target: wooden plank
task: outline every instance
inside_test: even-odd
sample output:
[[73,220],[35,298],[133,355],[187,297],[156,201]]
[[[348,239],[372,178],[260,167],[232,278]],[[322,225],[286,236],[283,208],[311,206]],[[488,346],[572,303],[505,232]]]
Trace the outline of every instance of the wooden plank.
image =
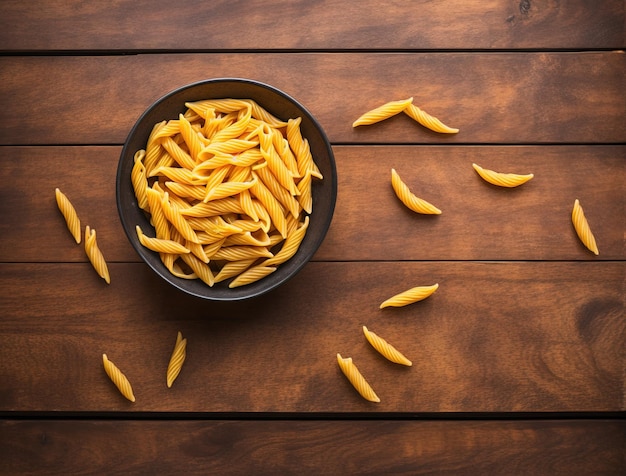
[[[626,146],[513,146],[509,147],[457,146],[335,146],[339,185],[336,209],[327,238],[314,259],[332,261],[385,260],[623,260],[626,256],[624,241],[624,208],[626,201],[624,161]],[[98,242],[109,261],[140,261],[124,235],[117,213],[114,184],[120,147],[0,147],[0,175],[8,178],[0,192],[1,235],[0,262],[73,262],[87,259],[82,247],[74,243],[56,206],[53,190],[58,186],[72,200],[84,225],[88,224],[98,232]],[[420,216],[406,209],[395,196],[390,185],[390,170],[393,166],[417,195],[433,203],[443,210],[442,216]],[[470,166],[474,162],[504,172],[535,173],[534,179],[518,189],[500,189],[482,181]],[[597,258],[580,243],[571,224],[571,210],[576,197],[581,201],[598,243],[600,254]]]
[[[407,412],[487,412],[624,411],[624,355],[626,331],[624,316],[624,262],[445,262],[317,263],[309,263],[289,284],[257,299],[236,303],[212,303],[189,297],[167,286],[142,264],[111,264],[111,285],[106,285],[86,263],[0,264],[0,342],[0,411],[239,412]],[[336,361],[337,352],[353,359],[383,401],[377,405],[363,400],[341,374]],[[380,302],[411,286],[440,283],[436,293],[424,301],[402,308],[379,309]],[[371,348],[362,334],[363,325],[385,338],[415,363],[410,368],[387,362]],[[178,330],[188,338],[186,365],[170,390],[165,383],[165,372]],[[134,404],[122,398],[102,369],[103,352],[131,379],[137,400]]]
[[618,0],[603,0],[601,8],[582,0],[549,3],[525,1],[513,2],[493,0],[488,2],[468,2],[460,0],[444,2],[382,2],[375,0],[344,2],[333,0],[312,3],[306,0],[288,2],[186,2],[176,4],[163,0],[151,2],[149,7],[129,0],[117,1],[114,9],[97,3],[60,0],[36,0],[29,2],[3,0],[0,18],[0,46],[4,51],[59,50],[179,50],[252,49],[485,49],[540,48],[621,48],[624,44],[624,4]]
[[482,474],[595,474],[616,475],[625,473],[623,450],[626,439],[626,424],[620,420],[459,421],[192,421],[40,420],[1,420],[0,425],[0,470],[7,474],[52,474],[113,473],[121,472],[159,474],[291,474],[296,467],[299,474],[358,474],[369,475],[392,474]]
[[[298,99],[316,116],[334,143],[626,143],[623,114],[626,109],[626,57],[622,52],[542,53],[382,53],[378,54],[278,53],[259,54],[237,53],[108,56],[0,57],[0,96],[7,98],[0,112],[0,144],[122,144],[138,116],[156,99],[182,85],[214,77],[246,77],[272,84]],[[445,135],[427,130],[403,114],[373,126],[352,127],[352,123],[362,114],[386,102],[413,97],[416,104],[449,125],[460,128],[459,134]]]

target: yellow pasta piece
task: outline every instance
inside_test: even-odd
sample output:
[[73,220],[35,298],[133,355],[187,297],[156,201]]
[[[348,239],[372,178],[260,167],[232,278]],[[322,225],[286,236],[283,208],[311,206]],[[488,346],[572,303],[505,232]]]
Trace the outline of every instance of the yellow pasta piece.
[[444,124],[438,119],[432,116],[413,104],[410,104],[402,111],[407,115],[425,127],[436,132],[450,134],[459,132],[459,129],[450,127]]
[[78,245],[81,241],[81,227],[80,220],[74,207],[66,195],[61,192],[57,187],[55,193],[57,205],[62,214],[63,215],[68,229]]
[[341,370],[361,396],[371,402],[380,402],[380,398],[376,394],[373,389],[360,372],[353,362],[351,357],[344,358],[337,352],[337,360]]
[[368,330],[367,326],[363,326],[363,331],[365,336],[368,341],[379,353],[392,362],[407,366],[412,366],[412,362],[408,359],[394,347],[385,340],[373,332]]
[[395,193],[402,203],[408,208],[420,214],[441,214],[441,210],[430,203],[414,195],[406,184],[402,180],[397,172],[393,168],[391,171],[392,176],[391,181],[392,187]]
[[472,165],[478,175],[491,184],[503,187],[508,187],[510,188],[520,186],[533,178],[534,174],[528,174],[524,175],[509,173],[501,173],[486,169],[474,163]]
[[229,288],[233,288],[253,283],[263,278],[276,271],[277,267],[258,265],[244,271],[233,279],[229,284]]
[[372,110],[367,112],[358,118],[351,126],[355,127],[362,125],[370,125],[389,118],[405,110],[407,106],[411,104],[414,99],[411,97],[405,100],[393,101],[384,104]]
[[85,251],[93,267],[99,275],[99,276],[103,278],[107,284],[110,284],[110,276],[107,264],[101,251],[98,246],[96,239],[96,230],[86,226],[85,235]]
[[423,286],[415,287],[400,293],[386,300],[380,305],[380,309],[388,307],[400,307],[408,305],[425,299],[434,293],[439,287],[438,283],[428,286]]
[[581,242],[592,252],[596,255],[599,255],[599,251],[596,242],[595,238],[592,232],[587,219],[581,206],[578,199],[576,198],[572,212],[572,223]]
[[174,348],[169,361],[166,374],[167,387],[170,388],[175,380],[178,376],[181,370],[186,357],[186,349],[187,339],[182,337],[181,333],[179,330]]
[[138,224],[136,227],[136,232],[140,242],[143,246],[155,252],[175,254],[185,254],[190,253],[190,249],[175,241],[167,239],[153,238],[146,236],[142,231]]
[[146,209],[148,205],[147,200],[147,190],[148,186],[146,169],[143,162],[146,154],[144,150],[140,150],[135,153],[134,158],[134,165],[131,172],[131,181],[138,201],[139,208]]
[[309,217],[306,216],[303,224],[298,228],[289,233],[288,234],[279,252],[277,253],[271,258],[263,262],[263,266],[276,266],[285,262],[295,255],[306,233],[309,222]]
[[103,354],[103,361],[104,369],[106,373],[118,389],[122,395],[130,401],[135,403],[135,397],[130,383],[128,379],[119,369],[113,362],[108,359],[106,354]]

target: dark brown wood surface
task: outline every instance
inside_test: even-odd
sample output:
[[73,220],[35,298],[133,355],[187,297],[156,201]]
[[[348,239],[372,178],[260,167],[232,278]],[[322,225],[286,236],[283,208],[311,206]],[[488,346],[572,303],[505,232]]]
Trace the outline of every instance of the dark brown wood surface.
[[293,474],[296,467],[299,474],[326,475],[345,474],[444,474],[448,475],[471,474],[493,475],[510,474],[617,474],[616,469],[623,468],[623,454],[615,442],[625,438],[626,424],[609,420],[587,421],[417,421],[413,420],[345,421],[187,421],[81,421],[63,420],[51,422],[36,420],[0,422],[0,469],[9,474],[65,474],[70,460],[74,474],[112,473],[161,474]]
[[[0,474],[177,474],[624,474],[626,470],[626,324],[625,315],[626,98],[625,9],[623,0],[390,2],[143,2],[11,1],[0,2],[0,470]],[[165,285],[138,257],[124,235],[115,206],[115,176],[122,145],[131,127],[150,103],[181,85],[212,77],[244,77],[264,81],[294,96],[314,114],[330,138],[338,169],[337,207],[328,235],[311,262],[285,286],[258,299],[229,304],[200,301]],[[110,286],[96,275],[81,246],[74,244],[53,198],[57,186],[71,198],[84,224],[95,228],[112,277]],[[461,131],[454,135],[435,134],[402,115],[373,126],[352,128],[355,118],[384,102],[412,97],[418,106]],[[390,168],[395,168],[416,194],[443,209],[441,216],[419,216],[403,208],[390,187]],[[351,357],[382,399],[377,405],[363,400],[340,373],[336,353]],[[535,177],[522,187],[504,190],[483,182],[472,169],[472,162],[501,172],[534,173]],[[428,300],[403,308],[379,310],[380,302],[409,287],[436,283],[441,287]],[[364,325],[388,340],[414,362],[407,368],[388,363],[370,347],[361,332]],[[570,220],[574,199],[580,199],[601,251],[596,257],[579,242]],[[166,388],[165,370],[178,331],[189,339],[186,364],[172,388]],[[103,352],[131,379],[137,400],[131,404],[120,395],[101,368]]]

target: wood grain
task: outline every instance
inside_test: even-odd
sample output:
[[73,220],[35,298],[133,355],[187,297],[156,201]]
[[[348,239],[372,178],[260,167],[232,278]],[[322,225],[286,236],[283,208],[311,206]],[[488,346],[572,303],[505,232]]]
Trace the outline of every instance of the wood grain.
[[[356,413],[610,411],[624,411],[624,343],[626,336],[624,313],[625,270],[622,262],[467,262],[434,262],[330,263],[310,263],[287,285],[258,299],[235,303],[211,303],[187,296],[167,286],[142,264],[111,264],[111,285],[104,284],[88,263],[10,264],[0,265],[0,316],[0,382],[0,411],[229,412],[352,412]],[[334,355],[351,356],[383,402],[374,405],[362,399],[341,374]],[[437,292],[426,300],[404,308],[379,310],[380,302],[410,286],[440,283]],[[363,325],[389,341],[415,363],[409,368],[388,362],[372,349],[362,334]],[[165,372],[178,330],[187,338],[187,361],[171,390],[166,387]],[[130,379],[137,401],[131,404],[120,395],[101,368],[104,352]]]
[[[355,2],[302,0],[289,2],[256,1],[252,2],[196,1],[173,4],[164,0],[150,2],[149,6],[128,0],[117,1],[114,8],[96,3],[60,0],[36,0],[28,2],[3,0],[0,18],[0,45],[4,51],[57,50],[118,50],[341,49],[416,49],[621,48],[624,44],[624,4],[618,0],[604,0],[600,6],[581,0],[570,0],[566,2],[509,1],[469,2],[461,0],[442,2],[406,2],[370,0]],[[256,34],[241,34],[252,31]]]
[[[622,260],[626,257],[623,231],[625,227],[623,210],[626,202],[624,158],[625,146],[513,146],[509,147],[461,146],[334,146],[338,175],[338,198],[332,225],[325,241],[314,259],[328,261],[393,260]],[[1,235],[0,262],[66,262],[87,261],[83,249],[72,241],[54,201],[54,188],[59,187],[72,200],[83,223],[97,230],[100,247],[108,261],[140,261],[121,228],[115,201],[115,176],[121,148],[112,147],[0,147],[0,174],[9,179],[0,190]],[[394,166],[416,194],[440,207],[444,214],[436,217],[421,216],[409,211],[397,200],[390,186],[390,170]],[[486,183],[471,168],[473,162],[501,171],[532,172],[536,178],[518,189],[502,189]],[[581,245],[571,224],[571,210],[576,197],[581,201],[600,247],[600,256],[596,258]]]
[[19,421],[1,420],[0,425],[0,471],[7,474],[70,474],[126,472],[156,474],[292,474],[296,467],[299,474],[334,475],[339,473],[368,475],[395,474],[493,475],[510,474],[552,475],[557,474],[591,474],[614,475],[623,474],[625,467],[623,449],[626,438],[626,423],[617,420],[579,421],[563,420],[497,421],[171,421],[62,420],[54,421]]
[[[549,53],[454,53],[343,53],[229,53],[161,55],[0,57],[0,96],[8,99],[0,110],[0,144],[10,145],[81,144],[122,144],[139,115],[154,101],[170,91],[188,83],[215,77],[245,77],[272,84],[296,98],[313,113],[334,143],[397,144],[440,143],[516,144],[531,143],[626,143],[623,114],[626,109],[626,57],[623,52]],[[426,129],[403,114],[373,126],[352,127],[352,122],[362,114],[386,102],[413,96],[415,104],[449,125],[461,129],[458,134],[444,136]]]

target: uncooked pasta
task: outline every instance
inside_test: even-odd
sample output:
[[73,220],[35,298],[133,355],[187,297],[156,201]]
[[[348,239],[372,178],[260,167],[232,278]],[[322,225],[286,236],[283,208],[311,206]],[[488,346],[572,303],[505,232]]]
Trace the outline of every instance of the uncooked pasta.
[[187,339],[182,337],[180,330],[177,334],[177,338],[167,367],[166,378],[167,387],[171,388],[173,383],[178,376],[181,370],[186,357],[186,349]]
[[391,173],[391,185],[396,195],[406,207],[417,213],[424,214],[442,214],[441,210],[427,201],[420,198],[413,194],[410,189],[400,177],[396,170],[392,168]]
[[363,326],[363,331],[365,336],[368,341],[379,353],[392,362],[407,366],[412,366],[412,362],[394,347],[385,340],[373,332],[368,330],[367,326]]
[[438,119],[427,113],[415,105],[411,103],[403,110],[404,113],[425,127],[435,132],[452,134],[459,132],[459,129],[450,127],[444,124]]
[[77,243],[81,243],[81,234],[82,232],[80,220],[74,207],[66,195],[57,188],[56,187],[55,192],[57,205],[65,220],[68,229]]
[[511,188],[519,186],[531,180],[534,176],[532,173],[523,175],[511,173],[502,173],[487,169],[485,169],[474,163],[472,165],[478,175],[486,181],[494,185]]
[[250,284],[274,272],[277,267],[294,256],[304,239],[313,205],[313,181],[324,179],[313,158],[308,141],[301,134],[299,117],[281,121],[252,100],[227,98],[206,100],[186,103],[186,111],[176,119],[155,124],[144,149],[135,152],[131,178],[138,204],[148,215],[154,230],[136,227],[138,239],[143,246],[159,254],[162,262],[173,275],[186,279],[200,279],[210,286],[217,282],[231,280],[232,287]]
[[108,359],[106,354],[103,354],[103,361],[104,369],[106,373],[118,389],[122,395],[130,401],[135,403],[135,397],[130,383],[128,379],[113,362]]
[[107,284],[110,284],[110,276],[107,264],[101,251],[97,243],[96,236],[96,230],[86,226],[85,233],[85,251],[93,267],[101,278],[105,280]]
[[405,291],[395,295],[381,303],[380,308],[381,309],[388,307],[400,307],[408,305],[425,299],[434,293],[439,287],[438,283],[428,286],[422,286],[414,287]]
[[581,206],[578,199],[576,199],[574,205],[572,212],[572,223],[581,242],[592,252],[596,255],[599,255],[599,251],[596,242],[595,238],[592,232],[587,219]]
[[367,400],[371,402],[380,402],[380,398],[376,394],[373,389],[360,372],[354,363],[351,357],[344,358],[337,352],[337,360],[341,370],[360,395]]
[[408,105],[412,103],[413,99],[411,96],[409,99],[388,102],[380,106],[361,115],[352,125],[354,127],[365,125],[371,125],[389,118],[398,114],[404,111]]

